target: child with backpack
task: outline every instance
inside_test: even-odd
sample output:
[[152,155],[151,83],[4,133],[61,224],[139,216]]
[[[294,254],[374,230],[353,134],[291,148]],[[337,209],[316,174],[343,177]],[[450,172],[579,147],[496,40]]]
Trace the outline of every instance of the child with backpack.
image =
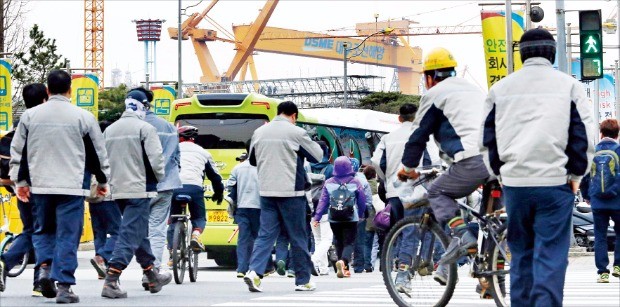
[[615,224],[614,229],[616,233],[616,245],[612,270],[611,274],[615,277],[620,277],[620,178],[618,174],[620,170],[620,146],[617,141],[620,129],[617,119],[607,119],[600,123],[601,142],[595,146],[596,151],[592,163],[590,173],[583,178],[580,188],[583,196],[591,205],[594,221],[594,241],[595,263],[598,270],[598,283],[609,283],[609,265],[607,232],[610,218]]
[[334,163],[333,177],[326,181],[324,185],[319,203],[313,219],[313,226],[317,226],[323,215],[327,213],[329,222],[334,235],[334,240],[338,257],[336,264],[336,272],[338,278],[350,277],[349,264],[354,248],[356,238],[358,221],[363,218],[366,208],[366,201],[362,184],[359,180],[356,179],[350,158],[345,157],[338,157]]

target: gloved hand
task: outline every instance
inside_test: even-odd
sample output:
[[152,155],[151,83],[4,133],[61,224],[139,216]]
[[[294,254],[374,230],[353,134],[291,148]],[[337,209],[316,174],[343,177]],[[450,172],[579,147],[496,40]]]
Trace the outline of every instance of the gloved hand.
[[415,180],[415,179],[419,178],[419,173],[416,172],[415,169],[412,169],[412,170],[408,172],[403,168],[402,168],[398,171],[397,176],[400,181],[408,181],[406,180],[411,179]]
[[211,198],[213,201],[217,203],[217,205],[221,205],[222,202],[224,197],[223,198],[223,193],[215,193],[217,194],[213,194],[213,196]]

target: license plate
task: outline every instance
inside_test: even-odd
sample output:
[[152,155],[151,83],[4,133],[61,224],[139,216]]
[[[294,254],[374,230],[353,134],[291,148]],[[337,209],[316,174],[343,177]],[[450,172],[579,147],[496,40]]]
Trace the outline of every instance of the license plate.
[[207,222],[212,223],[228,223],[229,219],[228,211],[224,210],[210,210],[208,211],[207,212]]

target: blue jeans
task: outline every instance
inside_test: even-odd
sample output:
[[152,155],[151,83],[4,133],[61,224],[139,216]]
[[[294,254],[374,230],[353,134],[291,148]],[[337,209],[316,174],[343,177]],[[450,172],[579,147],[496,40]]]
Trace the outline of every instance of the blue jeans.
[[249,268],[249,262],[255,241],[258,235],[260,224],[260,209],[250,208],[237,208],[235,215],[235,222],[238,226],[239,230],[236,250],[237,256],[237,272],[246,273]]
[[84,214],[84,196],[63,195],[33,194],[30,196],[36,205],[34,206],[35,214],[35,230],[33,238],[33,242],[36,256],[37,266],[44,264],[51,265],[51,279],[56,281],[60,284],[71,285],[75,285],[76,282],[74,274],[78,265],[77,258],[77,252],[83,228]]
[[595,240],[594,245],[595,259],[595,263],[598,270],[598,274],[610,272],[607,266],[609,265],[607,232],[609,225],[609,221],[610,219],[614,221],[614,228],[616,236],[613,266],[620,266],[620,210],[598,209],[594,209],[592,210],[594,221],[594,232]]
[[174,190],[172,198],[172,204],[170,210],[170,215],[175,215],[184,214],[181,207],[181,203],[178,203],[175,199],[177,195],[187,195],[193,199],[189,204],[189,211],[191,216],[190,220],[194,229],[199,229],[201,233],[206,225],[206,211],[204,199],[204,191],[202,187],[193,185],[184,184],[182,188]]
[[310,281],[311,259],[308,249],[306,219],[306,210],[307,202],[305,197],[300,197],[261,197],[261,206],[260,227],[258,237],[255,242],[249,268],[250,271],[254,271],[258,274],[263,274],[265,270],[271,250],[277,238],[281,231],[281,224],[287,233],[291,244],[291,261],[293,269],[295,272],[295,285],[304,285]]
[[[366,219],[357,223],[357,232],[354,251],[354,262],[353,264],[354,272],[359,273],[363,272],[364,268],[364,264],[366,263],[366,259],[370,257],[369,253],[367,254],[365,250],[366,239],[367,235],[366,226]],[[370,262],[368,259],[368,263]]]
[[[403,229],[400,242],[398,249],[398,256],[399,262],[404,264],[411,265],[414,253],[416,253],[418,248],[417,248],[420,241],[420,230],[416,227],[408,227]],[[420,216],[425,212],[426,208],[415,208],[417,209],[405,210],[404,215],[407,216]],[[427,231],[424,236],[425,244],[425,250],[422,251],[422,255],[426,255],[426,253],[430,247],[430,242],[433,235],[430,231]]]
[[563,301],[563,291],[568,260],[568,253],[570,242],[574,195],[567,185],[546,187],[503,187],[508,218],[507,224],[508,238],[508,243],[512,256],[510,274],[511,305],[515,307],[520,306],[561,306]]
[[373,249],[373,245],[376,233],[374,232],[367,232],[366,239],[364,243],[364,252],[365,256],[364,263],[364,268],[368,270],[374,267],[374,265],[372,261],[373,259],[372,251]]
[[[29,203],[18,201],[17,205],[19,210],[20,216],[23,226],[22,232],[14,240],[9,250],[1,255],[0,257],[5,264],[6,271],[10,270],[22,260],[24,254],[29,253],[33,250],[34,214],[33,216],[35,204],[32,198]],[[37,264],[34,269],[34,284],[38,283],[39,267]]]
[[90,203],[89,208],[93,230],[94,237],[95,253],[103,258],[107,262],[111,261],[112,254],[118,236],[122,218],[120,209],[114,201],[106,201],[99,203]]
[[167,191],[158,191],[158,196],[150,200],[149,230],[149,240],[153,254],[156,258],[154,265],[158,268],[160,267],[163,255],[164,248],[166,244],[166,231],[168,218],[170,210],[173,191],[169,190]]
[[152,253],[148,236],[148,232],[150,205],[150,198],[140,198],[138,199],[119,199],[115,200],[123,215],[119,235],[112,254],[112,258],[109,262],[109,266],[118,270],[124,270],[130,262],[134,254],[136,255],[136,260],[140,265],[144,269],[154,264],[155,258]]

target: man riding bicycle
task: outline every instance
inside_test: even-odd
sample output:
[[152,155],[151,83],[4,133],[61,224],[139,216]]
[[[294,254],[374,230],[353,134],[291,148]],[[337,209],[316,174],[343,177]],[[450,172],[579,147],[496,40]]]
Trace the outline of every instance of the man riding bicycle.
[[[170,214],[173,215],[184,214],[180,203],[175,201],[176,195],[189,195],[193,200],[188,204],[193,228],[190,245],[193,250],[198,252],[204,251],[204,247],[200,240],[200,236],[206,224],[206,211],[204,199],[204,191],[203,186],[205,175],[210,180],[214,193],[211,199],[219,204],[223,199],[224,184],[210,153],[194,142],[199,133],[198,128],[191,126],[182,126],[178,128],[179,140],[179,146],[181,155],[180,164],[181,165],[180,176],[183,188],[174,190]],[[169,226],[168,233],[168,249],[172,250],[172,239],[173,229]]]
[[416,179],[420,176],[415,169],[419,164],[430,135],[433,135],[441,151],[449,157],[443,157],[450,166],[448,170],[437,178],[429,188],[428,197],[436,219],[441,224],[448,224],[452,232],[452,240],[438,264],[448,264],[456,262],[461,256],[477,252],[477,240],[467,228],[455,199],[464,197],[472,193],[482,184],[486,182],[489,176],[478,147],[482,109],[485,98],[484,93],[475,86],[463,79],[457,78],[455,69],[457,63],[449,51],[443,48],[438,48],[431,51],[426,58],[423,65],[425,84],[428,91],[422,98],[413,125],[412,132],[405,146],[402,162],[403,167],[398,173],[399,180]]

